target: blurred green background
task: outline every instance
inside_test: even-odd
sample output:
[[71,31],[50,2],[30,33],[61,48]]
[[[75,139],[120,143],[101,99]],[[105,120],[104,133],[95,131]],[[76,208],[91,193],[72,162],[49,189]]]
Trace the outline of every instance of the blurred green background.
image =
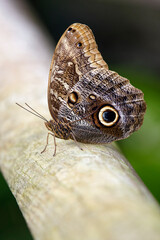
[[[145,184],[152,193],[156,199],[160,202],[160,113],[160,44],[160,1],[149,1],[141,0],[137,1],[131,0],[100,0],[88,1],[84,0],[80,1],[50,0],[26,0],[30,6],[32,13],[41,21],[55,41],[57,42],[62,34],[69,25],[75,22],[85,23],[92,29],[101,53],[108,64],[110,69],[116,71],[121,75],[128,78],[134,86],[141,89],[144,93],[147,104],[147,110],[142,128],[127,139],[119,141],[118,144],[124,154],[130,162]],[[23,239],[28,240],[32,238],[26,226],[25,222],[11,193],[2,176],[0,174],[0,212],[2,217],[0,219],[0,240]]]

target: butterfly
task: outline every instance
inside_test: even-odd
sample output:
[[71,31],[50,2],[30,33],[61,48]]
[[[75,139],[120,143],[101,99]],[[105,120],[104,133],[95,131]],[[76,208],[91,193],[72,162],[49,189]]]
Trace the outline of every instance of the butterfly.
[[[139,129],[143,122],[144,116],[146,109],[146,105],[142,91],[132,86],[127,78],[122,77],[116,72],[109,70],[107,63],[103,59],[101,54],[98,49],[94,36],[91,30],[86,24],[75,23],[69,26],[60,39],[56,47],[52,60],[49,74],[48,89],[48,107],[53,120],[47,121],[44,117],[45,124],[50,133],[55,137],[67,140],[68,139],[72,139],[77,142],[98,144],[107,143],[126,138]],[[34,112],[38,113],[29,106]],[[48,143],[48,136],[47,138],[47,145]]]

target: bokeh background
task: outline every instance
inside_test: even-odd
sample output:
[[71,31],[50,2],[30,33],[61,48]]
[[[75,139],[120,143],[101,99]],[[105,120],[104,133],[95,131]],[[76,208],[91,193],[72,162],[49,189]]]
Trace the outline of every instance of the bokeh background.
[[[124,154],[130,162],[145,184],[152,193],[156,199],[160,202],[160,113],[160,22],[160,0],[102,0],[81,0],[77,1],[71,0],[20,0],[28,2],[31,11],[34,16],[40,20],[55,42],[57,42],[61,35],[69,25],[75,22],[85,23],[92,29],[101,53],[108,64],[110,69],[116,71],[121,75],[128,78],[134,86],[141,89],[144,93],[147,104],[147,110],[142,128],[127,139],[119,141],[118,144]],[[0,219],[0,240],[23,239],[27,240],[32,239],[25,222],[11,193],[2,176],[0,174],[0,212],[2,217]]]

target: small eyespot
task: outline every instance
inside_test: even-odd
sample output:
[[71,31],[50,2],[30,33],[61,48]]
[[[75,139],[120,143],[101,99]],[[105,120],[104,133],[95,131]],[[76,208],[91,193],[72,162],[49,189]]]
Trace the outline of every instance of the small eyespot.
[[98,115],[99,120],[101,124],[107,127],[110,127],[117,123],[119,119],[119,115],[117,111],[112,107],[108,105],[103,107],[102,107],[99,112]]
[[77,46],[79,49],[82,45],[82,43],[80,41],[78,44],[77,42]]
[[72,30],[71,26],[68,30],[68,32]]
[[77,30],[73,29],[72,32],[73,33]]
[[69,94],[68,99],[68,105],[71,107],[73,107],[76,102],[77,104],[78,98],[78,94],[75,92],[73,92]]
[[94,100],[96,99],[96,96],[92,94],[90,94],[89,97],[89,99]]

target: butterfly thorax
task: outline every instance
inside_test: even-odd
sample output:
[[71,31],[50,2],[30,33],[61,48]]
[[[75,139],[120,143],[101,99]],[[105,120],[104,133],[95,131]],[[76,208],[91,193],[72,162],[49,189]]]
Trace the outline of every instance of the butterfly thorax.
[[45,124],[48,130],[54,133],[55,137],[56,137],[67,140],[68,139],[70,138],[70,134],[71,130],[70,126],[66,124],[66,123],[62,121],[57,121],[51,120],[46,122],[45,123]]

